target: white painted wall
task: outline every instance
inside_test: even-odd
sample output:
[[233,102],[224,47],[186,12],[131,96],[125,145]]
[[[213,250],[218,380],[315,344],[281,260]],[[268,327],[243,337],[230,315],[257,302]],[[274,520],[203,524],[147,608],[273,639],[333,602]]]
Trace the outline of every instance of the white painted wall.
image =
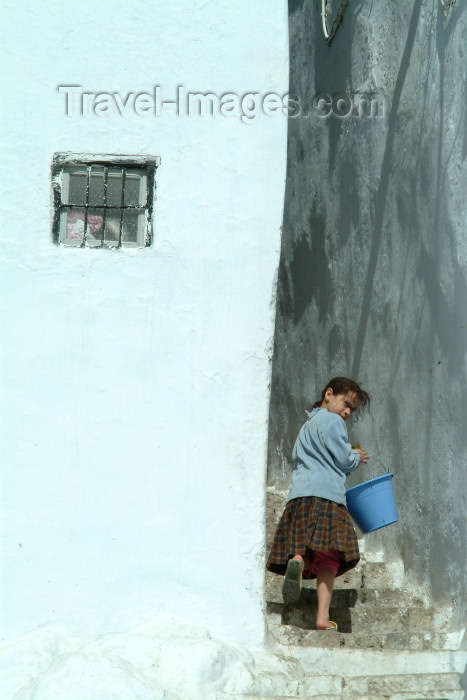
[[[1,4],[5,34],[2,63],[8,66],[3,88],[1,269],[2,273],[2,445],[2,637],[11,638],[50,623],[90,635],[129,628],[163,612],[249,646],[261,643],[263,631],[262,607],[266,446],[274,309],[274,283],[279,251],[284,187],[287,119],[282,115],[246,121],[239,118],[178,116],[166,111],[160,116],[67,116],[59,85],[80,85],[88,92],[149,92],[159,84],[170,101],[180,84],[192,92],[286,94],[288,74],[286,5],[278,0],[135,2],[81,0],[79,6],[52,0],[46,5],[30,1]],[[52,243],[50,166],[54,152],[159,154],[153,245],[146,249],[109,251],[58,247]]]

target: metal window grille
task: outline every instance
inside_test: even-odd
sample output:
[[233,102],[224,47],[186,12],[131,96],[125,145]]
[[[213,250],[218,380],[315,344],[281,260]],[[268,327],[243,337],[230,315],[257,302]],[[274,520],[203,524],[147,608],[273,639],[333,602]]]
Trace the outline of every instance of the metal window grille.
[[98,247],[102,248],[141,247],[150,245],[152,237],[152,213],[155,170],[160,161],[156,158],[146,159],[140,157],[112,157],[102,156],[92,160],[86,160],[66,154],[57,154],[54,159],[52,184],[54,193],[54,241],[61,244],[76,247]]

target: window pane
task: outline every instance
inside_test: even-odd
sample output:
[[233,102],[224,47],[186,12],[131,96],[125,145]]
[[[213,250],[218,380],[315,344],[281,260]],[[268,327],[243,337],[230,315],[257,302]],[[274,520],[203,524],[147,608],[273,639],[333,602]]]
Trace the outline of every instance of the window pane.
[[68,187],[68,196],[64,202],[65,203],[80,205],[86,204],[87,176],[87,169],[84,165],[83,167],[75,167],[67,169],[69,174]]
[[142,179],[141,171],[135,170],[127,170],[126,173],[125,183],[124,202],[125,206],[137,206],[144,205],[145,201],[141,201]]
[[138,235],[141,218],[145,216],[138,211],[128,210],[124,210],[123,215],[123,221],[122,240],[123,242],[136,243],[138,242]]
[[103,236],[103,232],[104,210],[102,209],[88,208],[86,239],[89,246],[97,245],[101,245]]
[[53,239],[55,243],[76,247],[114,248],[121,246],[143,246],[151,244],[151,212],[153,193],[148,183],[152,185],[154,172],[159,163],[159,159],[148,158],[147,162],[139,156],[113,156],[109,154],[95,155],[58,153],[54,156],[52,172],[52,184],[54,204],[53,227]]
[[118,245],[120,237],[120,223],[121,209],[116,209],[112,210],[106,210],[105,229],[105,241],[110,245]]
[[104,168],[101,166],[92,166],[91,170],[89,186],[89,205],[104,206]]
[[82,242],[84,236],[85,208],[69,208],[66,213],[66,223],[65,240],[71,241]]
[[122,190],[123,178],[121,169],[108,169],[107,190],[107,197],[106,202],[107,206],[121,206],[122,200]]

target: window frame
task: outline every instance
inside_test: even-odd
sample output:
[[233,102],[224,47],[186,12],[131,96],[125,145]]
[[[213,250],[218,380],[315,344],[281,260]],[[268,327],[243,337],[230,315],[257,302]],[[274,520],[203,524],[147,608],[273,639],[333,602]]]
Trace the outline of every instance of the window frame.
[[[56,153],[53,158],[52,167],[52,185],[53,207],[52,236],[55,244],[71,248],[81,248],[130,249],[147,247],[151,245],[153,238],[153,209],[155,198],[155,179],[156,171],[160,164],[160,156],[136,155],[94,154],[70,153]],[[101,240],[95,239],[91,241],[85,234],[81,240],[77,239],[73,243],[63,235],[63,223],[64,213],[66,218],[66,210],[72,208],[101,209],[107,212],[113,208],[90,204],[88,200],[85,205],[73,204],[66,201],[70,175],[65,170],[74,166],[86,169],[91,166],[97,166],[109,169],[116,168],[124,168],[130,170],[142,170],[142,179],[146,186],[146,203],[132,208],[139,210],[144,217],[144,228],[138,241],[126,241],[122,239],[122,232],[120,231],[118,239],[106,241],[103,236]],[[123,206],[119,208],[128,212],[132,207]],[[124,190],[121,198],[123,205]]]

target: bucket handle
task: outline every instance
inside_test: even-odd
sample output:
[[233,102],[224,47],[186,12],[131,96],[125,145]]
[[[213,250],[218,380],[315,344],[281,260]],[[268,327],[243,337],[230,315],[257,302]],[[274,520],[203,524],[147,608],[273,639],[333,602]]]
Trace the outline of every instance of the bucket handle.
[[[371,455],[370,453],[370,461],[375,461],[380,465],[382,466],[386,473],[387,474],[391,473],[390,472],[389,468],[387,468],[380,458],[372,453]],[[353,447],[360,447],[360,443],[355,443],[357,444]]]
[[375,461],[380,465],[382,466],[386,473],[387,474],[391,473],[390,472],[389,470],[379,457],[373,454],[370,455],[370,460],[374,460]]

